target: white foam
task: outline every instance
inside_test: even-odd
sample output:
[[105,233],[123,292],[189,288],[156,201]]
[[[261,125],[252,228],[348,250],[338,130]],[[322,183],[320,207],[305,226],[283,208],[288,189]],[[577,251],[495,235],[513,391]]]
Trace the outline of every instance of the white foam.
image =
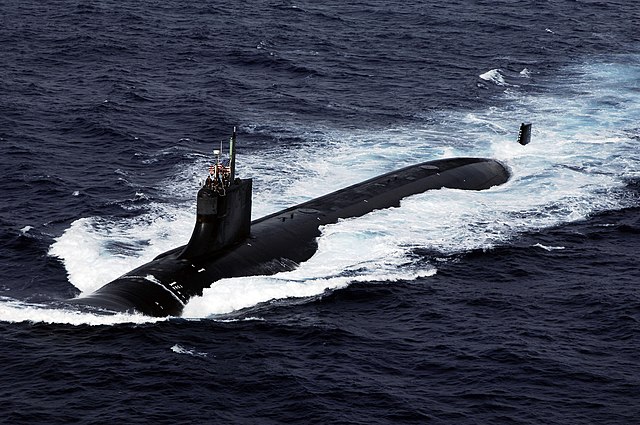
[[196,357],[207,357],[208,353],[204,352],[198,352],[193,349],[188,349],[178,344],[176,344],[171,347],[171,351],[178,354],[185,354],[190,355]]
[[156,205],[151,212],[135,218],[116,220],[99,217],[82,218],[75,221],[50,248],[49,255],[60,258],[64,263],[70,282],[83,292],[91,292],[128,271],[149,261],[159,254],[182,244],[188,239],[193,226],[193,216],[187,207],[184,211],[178,206]]
[[510,85],[505,81],[500,69],[492,69],[478,76],[482,79],[493,83],[500,86],[506,86]]
[[[330,129],[322,126],[288,127],[309,143],[286,149],[277,146],[241,156],[238,163],[241,176],[254,176],[254,218],[415,162],[453,156],[492,156],[506,163],[514,173],[508,184],[477,193],[448,189],[424,193],[404,200],[400,206],[324,227],[317,254],[294,271],[273,275],[220,280],[185,306],[185,317],[201,318],[249,307],[261,302],[292,297],[314,297],[356,281],[407,280],[437,272],[433,264],[412,261],[412,250],[423,247],[447,254],[474,249],[490,249],[524,232],[579,220],[599,211],[621,208],[633,202],[621,189],[626,178],[640,176],[640,159],[636,153],[637,119],[640,114],[640,92],[632,89],[640,78],[637,58],[631,65],[602,63],[577,66],[565,71],[561,82],[556,83],[558,93],[526,96],[514,91],[505,94],[506,105],[477,111],[430,113],[423,126],[392,128],[383,131]],[[151,212],[132,219],[96,217],[77,219],[49,251],[64,262],[71,282],[83,291],[90,291],[161,253],[186,242],[191,232],[195,210],[193,203],[199,174],[208,167],[208,158],[196,157],[192,165],[180,170],[162,186],[173,203],[150,204]],[[534,122],[532,143],[523,148],[514,141],[521,121]],[[276,133],[283,129],[280,121],[259,131]],[[498,70],[491,70],[485,77],[500,80]]]
[[547,251],[562,250],[566,249],[565,248],[564,246],[546,246],[542,244],[538,243],[536,243],[536,244],[532,246],[537,247]]
[[156,323],[167,319],[164,318],[157,318],[146,316],[139,314],[127,314],[123,313],[111,314],[97,314],[59,308],[38,304],[27,303],[5,297],[0,297],[0,321],[15,323],[25,322],[36,323],[65,324],[76,326],[85,325],[97,326],[104,325]]
[[[192,298],[186,306],[182,316],[186,318],[203,318],[214,315],[219,315],[254,306],[268,301],[292,298],[310,298],[318,296],[329,290],[334,290],[346,287],[353,282],[410,280],[435,274],[435,269],[411,273],[406,271],[388,270],[381,269],[377,271],[367,270],[358,274],[339,275],[331,277],[313,277],[305,276],[313,266],[309,266],[305,263],[300,268],[293,271],[280,273],[273,276],[253,276],[220,280],[212,284],[210,288],[205,289],[202,296]],[[331,269],[332,274],[337,270]]]

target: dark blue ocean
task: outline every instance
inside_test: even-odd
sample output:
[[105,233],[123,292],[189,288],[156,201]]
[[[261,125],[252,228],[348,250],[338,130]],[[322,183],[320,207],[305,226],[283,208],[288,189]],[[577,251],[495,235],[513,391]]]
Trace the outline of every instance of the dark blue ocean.
[[[640,23],[640,4],[630,0],[500,0],[312,2],[308,0],[239,2],[0,0],[0,424],[284,424],[632,424],[640,422]],[[215,149],[229,134],[238,125],[238,175],[254,178],[254,218],[412,163],[454,156],[480,156],[500,159],[513,171],[509,183],[479,193],[445,189],[409,197],[400,206],[324,227],[317,254],[292,272],[219,281],[187,305],[183,317],[159,319],[130,314],[100,314],[72,309],[63,300],[90,292],[131,269],[188,240],[195,220],[195,195]],[[526,148],[515,143],[520,122],[533,122],[533,141]]]

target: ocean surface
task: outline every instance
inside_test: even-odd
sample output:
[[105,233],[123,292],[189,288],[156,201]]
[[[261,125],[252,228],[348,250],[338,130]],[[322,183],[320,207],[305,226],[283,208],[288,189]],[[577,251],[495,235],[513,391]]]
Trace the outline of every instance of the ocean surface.
[[[636,424],[640,418],[640,3],[614,0],[296,1],[160,1],[0,0],[0,410],[0,424],[55,424]],[[409,197],[400,206],[324,227],[317,254],[292,272],[218,281],[187,305],[184,316],[158,319],[132,314],[100,314],[72,309],[63,300],[89,292],[189,239],[194,221],[195,195],[219,142],[228,138],[234,125],[239,127],[238,175],[254,178],[254,218],[412,163],[454,156],[496,157],[514,174],[507,184],[477,193],[444,189]],[[533,122],[533,140],[526,148],[515,143],[520,122]]]

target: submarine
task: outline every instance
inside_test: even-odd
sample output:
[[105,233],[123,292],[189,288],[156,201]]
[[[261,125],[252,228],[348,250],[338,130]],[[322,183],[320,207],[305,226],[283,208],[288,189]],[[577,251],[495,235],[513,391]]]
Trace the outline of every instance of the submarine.
[[[433,160],[398,169],[252,221],[251,216],[252,194],[252,178],[236,178],[236,128],[229,141],[228,157],[223,160],[218,150],[214,151],[214,163],[209,167],[206,179],[198,190],[195,226],[187,244],[163,253],[148,263],[136,268],[112,281],[90,294],[75,298],[70,302],[112,312],[127,312],[159,317],[180,316],[184,307],[192,297],[201,296],[204,290],[220,279],[256,275],[269,275],[294,269],[317,251],[317,239],[321,234],[321,226],[334,223],[342,219],[362,216],[375,210],[399,206],[403,198],[430,190],[445,188],[469,190],[484,190],[509,181],[510,173],[507,167],[496,159],[464,157]],[[530,124],[522,124],[518,140],[524,146],[530,139]]]

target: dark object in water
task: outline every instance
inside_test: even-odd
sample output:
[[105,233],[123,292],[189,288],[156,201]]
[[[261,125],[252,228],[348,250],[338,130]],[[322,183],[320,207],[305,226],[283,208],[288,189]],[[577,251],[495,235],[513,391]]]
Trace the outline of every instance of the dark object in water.
[[530,123],[522,123],[519,130],[518,139],[518,143],[524,146],[525,145],[529,144],[531,140],[531,130],[532,124]]
[[271,274],[292,269],[312,256],[317,248],[317,238],[321,233],[319,227],[345,218],[358,217],[377,209],[398,207],[402,198],[433,189],[448,188],[470,190],[481,190],[505,183],[511,177],[506,167],[496,160],[483,158],[457,158],[429,161],[396,170],[250,222],[252,180],[235,178],[235,128],[230,146],[230,159],[227,167],[220,160],[219,154],[215,165],[211,166],[205,184],[198,192],[196,224],[188,244],[169,251],[107,284],[90,295],[74,299],[74,303],[94,306],[114,311],[134,311],[153,316],[179,316],[191,297],[202,295],[203,290],[218,280],[233,277]]

